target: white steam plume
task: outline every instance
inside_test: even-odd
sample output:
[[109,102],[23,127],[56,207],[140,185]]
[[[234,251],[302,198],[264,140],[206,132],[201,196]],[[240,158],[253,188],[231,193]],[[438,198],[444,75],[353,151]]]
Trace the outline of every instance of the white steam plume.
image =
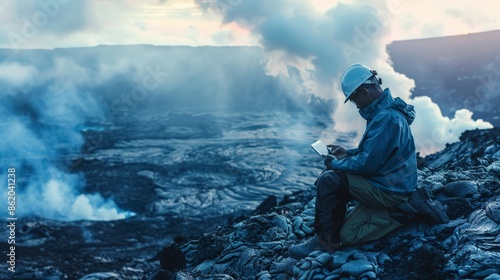
[[[79,153],[85,140],[77,129],[85,124],[85,120],[102,118],[101,108],[90,94],[78,89],[91,80],[88,73],[69,60],[62,59],[55,61],[53,68],[41,68],[17,62],[5,62],[0,65],[0,100],[0,117],[2,121],[0,128],[3,133],[3,143],[0,147],[0,162],[3,169],[0,172],[5,179],[8,168],[16,168],[16,215],[36,215],[59,220],[75,220],[79,219],[98,220],[110,220],[126,218],[134,213],[119,209],[112,200],[104,199],[100,194],[82,194],[86,182],[82,174],[73,174],[63,168],[68,169],[64,162],[67,155]],[[7,209],[7,199],[0,201],[0,208]]]
[[222,14],[224,23],[234,22],[250,30],[256,36],[267,53],[267,69],[270,74],[288,77],[288,70],[297,69],[301,74],[298,78],[300,82],[290,81],[300,86],[299,92],[313,93],[319,96],[336,100],[337,106],[333,113],[334,129],[338,131],[364,131],[364,122],[353,106],[343,105],[344,97],[340,89],[340,76],[346,68],[355,63],[362,63],[378,71],[384,82],[384,86],[389,87],[394,96],[398,96],[415,106],[418,118],[412,126],[416,140],[417,148],[423,154],[431,153],[443,148],[446,143],[457,141],[461,133],[467,129],[493,127],[488,122],[472,120],[472,112],[463,109],[457,111],[453,119],[443,117],[439,107],[429,99],[416,98],[410,101],[411,91],[415,84],[414,81],[394,70],[385,48],[390,41],[391,28],[395,16],[404,9],[404,2],[390,0],[373,2],[369,5],[359,1],[348,3],[340,3],[325,12],[317,12],[308,1],[290,0],[277,0],[255,1],[196,0],[199,6],[206,11],[214,11]]

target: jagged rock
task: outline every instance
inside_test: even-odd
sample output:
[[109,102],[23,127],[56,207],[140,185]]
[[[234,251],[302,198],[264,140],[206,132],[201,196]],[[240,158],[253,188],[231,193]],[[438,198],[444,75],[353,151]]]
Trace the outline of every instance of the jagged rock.
[[96,272],[98,273],[94,273],[86,275],[81,278],[81,280],[101,280],[99,279],[106,280],[112,280],[117,279],[115,280],[121,279],[120,275],[116,273],[108,272]]
[[500,158],[500,144],[495,143],[495,144],[489,146],[484,150],[484,154],[489,157],[492,158]]
[[445,194],[451,197],[469,197],[477,193],[478,191],[478,187],[476,183],[472,181],[459,181],[455,182],[449,183],[444,186],[444,190]]
[[486,214],[488,217],[489,218],[498,224],[500,224],[500,201],[496,201],[494,202],[488,203],[485,209],[486,209]]
[[[500,251],[500,223],[497,222],[500,209],[499,210],[500,203],[496,202],[488,203],[485,210],[478,210],[473,213],[470,218],[469,227],[462,232],[467,235],[474,242],[477,247],[488,250],[495,250]],[[490,218],[493,217],[494,219]]]
[[[446,149],[422,160],[419,172],[419,184],[431,189],[435,199],[445,205],[450,219],[449,223],[431,226],[422,221],[416,222],[399,229],[379,240],[355,247],[344,248],[331,254],[318,251],[299,261],[288,257],[288,247],[313,236],[314,206],[313,187],[305,191],[309,196],[308,204],[294,211],[278,211],[277,207],[268,208],[271,212],[256,214],[243,218],[233,225],[182,243],[178,246],[186,262],[186,269],[176,273],[177,279],[249,279],[256,280],[279,279],[385,279],[500,279],[500,193],[498,149],[499,129],[470,131],[463,134],[460,142],[448,145]],[[287,207],[282,201],[279,207]]]
[[427,156],[425,159],[428,167],[435,169],[441,168],[447,165],[460,164],[463,160],[471,162],[477,158],[498,159],[500,158],[500,153],[497,148],[500,146],[498,134],[500,136],[500,128],[491,128],[493,129],[467,131],[462,134],[459,142],[453,143],[449,145],[443,150],[432,155]]
[[487,212],[495,214],[498,210],[498,202],[489,202],[485,208],[490,210],[481,209],[474,211],[467,222],[456,228],[453,234],[446,240],[445,244],[448,244],[450,249],[449,260],[444,270],[445,276],[450,277],[472,279],[483,279],[499,271],[500,267],[500,224],[490,218]]
[[466,217],[470,215],[474,210],[474,208],[468,200],[464,198],[454,198],[452,199],[446,200],[445,203],[447,207],[447,213],[450,219],[456,219]]
[[[278,258],[277,260],[272,263],[268,272],[271,278],[270,279],[277,280],[284,279],[282,280],[289,279],[292,274],[293,268],[297,262],[297,261],[291,258]],[[262,280],[264,279],[260,279],[258,280]]]
[[357,277],[358,277],[369,272],[374,272],[373,275],[374,277],[369,279],[375,279],[376,275],[374,271],[374,267],[370,261],[366,260],[354,260],[356,261],[351,261],[344,264],[341,268],[342,271],[341,274],[345,274],[350,275]]
[[[175,275],[171,272],[161,269],[160,269],[151,274],[146,278],[147,277],[143,277],[143,280],[161,280],[172,279],[174,276]],[[185,274],[182,272],[178,273],[175,277],[184,280],[192,280],[187,277],[192,277],[189,275],[186,277],[188,278],[182,276]]]
[[495,273],[494,273],[490,275],[483,280],[500,280],[500,275]]
[[273,195],[269,195],[256,209],[252,214],[256,215],[257,214],[264,214],[269,212],[277,206],[277,197]]
[[492,163],[487,167],[487,170],[497,175],[499,175],[500,173],[500,161],[496,161]]

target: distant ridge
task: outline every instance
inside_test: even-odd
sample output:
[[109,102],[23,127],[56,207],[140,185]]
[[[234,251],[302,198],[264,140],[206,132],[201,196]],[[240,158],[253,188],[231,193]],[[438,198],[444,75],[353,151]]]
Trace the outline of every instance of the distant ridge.
[[432,97],[440,106],[444,114],[451,117],[457,109],[465,108],[474,112],[474,118],[481,118],[490,122],[496,126],[500,125],[498,110],[500,103],[500,30],[451,36],[399,41],[395,41],[387,46],[387,50],[393,62],[395,70],[415,80],[416,84],[413,95],[418,96],[426,95]]
[[486,37],[491,38],[491,36],[500,36],[500,30],[488,30],[490,31],[477,32],[464,34],[460,34],[444,36],[430,37],[400,40],[393,41],[396,42],[406,42],[413,41],[432,40],[436,39],[438,40],[455,38],[466,37]]

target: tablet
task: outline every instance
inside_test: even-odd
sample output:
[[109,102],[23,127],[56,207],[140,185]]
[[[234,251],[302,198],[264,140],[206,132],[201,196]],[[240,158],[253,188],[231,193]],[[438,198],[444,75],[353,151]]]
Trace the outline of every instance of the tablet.
[[310,145],[318,154],[323,155],[331,154],[331,153],[326,144],[320,140],[317,141]]

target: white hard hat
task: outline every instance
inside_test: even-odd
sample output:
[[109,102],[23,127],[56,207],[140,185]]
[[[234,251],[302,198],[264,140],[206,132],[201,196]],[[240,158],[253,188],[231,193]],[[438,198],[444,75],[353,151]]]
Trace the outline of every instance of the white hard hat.
[[377,72],[364,65],[360,64],[354,64],[346,70],[342,76],[341,83],[342,90],[346,98],[344,104],[349,100],[349,98],[352,94],[360,85],[365,84],[381,84],[381,80],[378,80],[375,76]]

